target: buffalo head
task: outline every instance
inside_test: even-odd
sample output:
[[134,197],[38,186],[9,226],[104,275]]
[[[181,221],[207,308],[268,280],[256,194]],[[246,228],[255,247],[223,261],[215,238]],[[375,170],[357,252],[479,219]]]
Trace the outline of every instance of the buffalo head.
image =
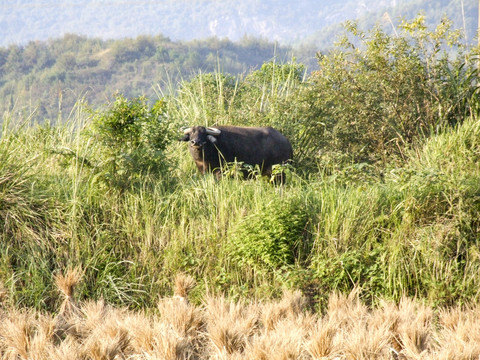
[[214,144],[216,141],[215,137],[219,135],[221,131],[215,128],[210,127],[194,126],[184,130],[184,137],[179,140],[184,141],[189,141],[190,148],[197,149],[195,150],[200,150],[206,145],[208,141]]
[[[189,142],[189,150],[198,168],[202,174],[220,167],[220,163],[218,151],[216,148],[217,138],[221,133],[221,131],[215,128],[199,126],[194,126],[184,130],[184,137],[179,140]],[[217,178],[219,175],[217,170],[217,172]]]

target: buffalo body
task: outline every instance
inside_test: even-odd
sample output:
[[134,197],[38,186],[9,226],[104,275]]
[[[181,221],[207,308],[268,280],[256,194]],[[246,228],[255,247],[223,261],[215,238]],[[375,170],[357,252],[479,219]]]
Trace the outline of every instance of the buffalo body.
[[[223,165],[235,161],[255,166],[259,166],[263,175],[272,176],[272,166],[276,164],[283,164],[292,159],[292,147],[288,139],[278,131],[270,127],[251,127],[219,126],[208,128],[201,126],[195,126],[184,130],[185,135],[180,141],[189,141],[189,150],[199,170],[202,174],[213,171],[219,176]],[[283,175],[279,174],[275,180],[283,182]]]

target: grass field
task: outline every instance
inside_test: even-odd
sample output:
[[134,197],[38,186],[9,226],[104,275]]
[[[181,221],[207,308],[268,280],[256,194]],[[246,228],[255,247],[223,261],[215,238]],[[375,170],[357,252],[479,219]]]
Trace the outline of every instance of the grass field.
[[[432,305],[461,304],[478,299],[478,274],[480,263],[478,248],[479,214],[479,121],[472,117],[456,130],[449,130],[428,140],[423,147],[410,153],[405,166],[390,169],[381,176],[364,169],[348,168],[332,175],[319,173],[307,178],[292,173],[286,186],[276,187],[260,180],[224,179],[218,182],[211,176],[199,177],[185,147],[174,141],[163,153],[169,168],[165,176],[145,176],[134,179],[133,187],[126,190],[111,185],[102,165],[99,145],[94,136],[76,130],[87,126],[89,112],[73,113],[74,121],[61,126],[23,127],[5,132],[0,143],[1,211],[2,222],[0,276],[10,294],[8,298],[11,304],[49,310],[58,308],[52,276],[70,266],[82,266],[85,270],[84,281],[78,291],[86,297],[103,298],[114,305],[143,308],[155,305],[157,297],[169,294],[170,280],[179,272],[190,274],[199,282],[194,300],[206,291],[220,292],[233,299],[248,297],[261,298],[280,296],[285,288],[302,290],[318,308],[324,307],[332,290],[349,293],[356,286],[361,286],[361,297],[370,305],[378,298],[398,300],[404,295],[418,296]],[[99,165],[86,164],[97,160]]]
[[[146,358],[371,359],[469,359],[479,357],[478,306],[480,283],[480,131],[477,71],[464,55],[453,61],[439,50],[451,37],[444,22],[433,33],[423,28],[421,18],[404,26],[408,34],[391,37],[377,29],[370,35],[360,34],[352,24],[350,30],[364,42],[355,48],[345,40],[345,50],[318,57],[321,70],[306,78],[302,65],[268,63],[240,79],[221,73],[201,74],[167,95],[160,93],[158,101],[141,98],[127,99],[120,95],[104,107],[94,110],[80,100],[69,114],[59,114],[59,119],[38,124],[14,110],[3,114],[0,154],[0,358],[72,358],[87,359]],[[184,144],[177,141],[182,127],[197,124],[270,125],[282,131],[293,143],[295,164],[285,168],[287,183],[278,187],[252,173],[254,179],[242,180],[236,164],[227,167],[221,180],[199,174]]]

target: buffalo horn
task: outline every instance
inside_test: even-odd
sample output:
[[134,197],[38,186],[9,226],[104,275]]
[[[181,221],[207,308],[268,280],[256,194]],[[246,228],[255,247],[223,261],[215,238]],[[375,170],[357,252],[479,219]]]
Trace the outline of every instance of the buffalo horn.
[[207,127],[206,130],[207,134],[216,136],[220,135],[221,131],[219,129],[211,127]]
[[190,128],[187,128],[183,129],[184,134],[189,134],[192,130],[191,126]]

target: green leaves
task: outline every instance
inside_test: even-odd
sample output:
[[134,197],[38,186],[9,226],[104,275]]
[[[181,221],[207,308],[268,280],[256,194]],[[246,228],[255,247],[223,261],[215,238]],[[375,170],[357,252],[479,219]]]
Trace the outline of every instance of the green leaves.
[[355,23],[346,23],[347,34],[334,50],[318,58],[320,71],[313,73],[310,81],[313,85],[312,92],[316,93],[312,108],[322,109],[321,116],[325,125],[324,144],[320,148],[323,157],[328,157],[328,153],[338,160],[337,152],[348,155],[346,161],[375,163],[380,161],[384,163],[394,158],[404,158],[406,149],[439,126],[458,123],[475,105],[472,95],[477,90],[471,81],[474,70],[464,58],[457,32],[450,29],[451,23],[445,19],[431,32],[426,26],[424,17],[419,16],[411,22],[403,22],[397,35],[389,35],[378,27],[365,33],[359,30]]
[[244,218],[232,229],[229,246],[231,254],[238,263],[248,267],[253,267],[258,270],[277,270],[294,265],[295,261],[299,260],[298,255],[304,247],[304,243],[308,238],[307,228],[310,216],[305,204],[298,197],[284,198],[279,197],[266,204],[259,212],[250,214]]
[[147,99],[143,97],[135,98],[130,100],[118,94],[116,99],[106,110],[97,112],[94,118],[91,132],[101,145],[100,153],[97,155],[95,168],[101,180],[118,187],[123,188],[128,187],[134,179],[147,174],[159,175],[166,166],[166,162],[163,152],[167,144],[171,142],[173,137],[171,126],[165,119],[165,103],[161,99],[151,107],[147,104]]

